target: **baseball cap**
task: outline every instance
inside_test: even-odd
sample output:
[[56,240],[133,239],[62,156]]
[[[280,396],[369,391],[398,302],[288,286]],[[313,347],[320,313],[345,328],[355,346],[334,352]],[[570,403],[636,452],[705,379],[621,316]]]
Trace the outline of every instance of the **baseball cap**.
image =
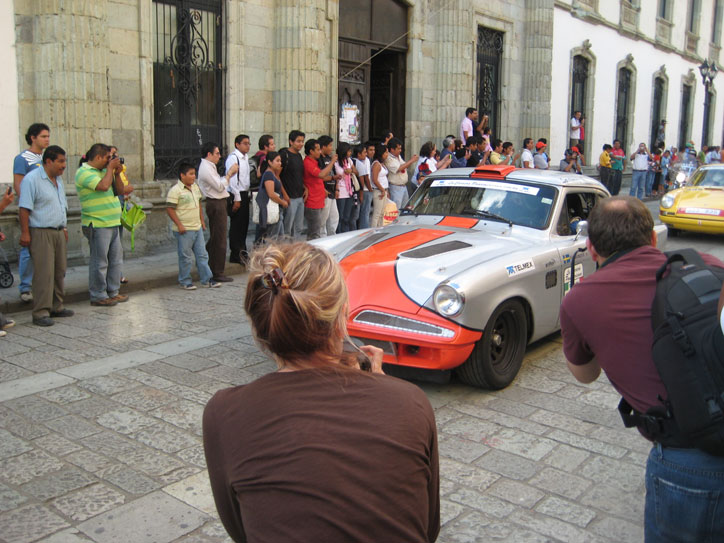
[[546,144],[542,142],[538,142],[536,145],[536,149],[539,150],[547,146],[546,145]]
[[575,153],[580,154],[580,152],[578,148],[578,147],[575,146],[571,148],[571,151]]

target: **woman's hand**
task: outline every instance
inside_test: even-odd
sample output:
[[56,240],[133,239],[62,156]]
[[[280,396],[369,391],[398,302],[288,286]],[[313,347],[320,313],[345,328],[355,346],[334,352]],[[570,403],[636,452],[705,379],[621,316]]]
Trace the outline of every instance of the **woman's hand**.
[[371,373],[385,374],[382,369],[383,349],[369,345],[360,346],[360,350],[370,359],[371,365]]

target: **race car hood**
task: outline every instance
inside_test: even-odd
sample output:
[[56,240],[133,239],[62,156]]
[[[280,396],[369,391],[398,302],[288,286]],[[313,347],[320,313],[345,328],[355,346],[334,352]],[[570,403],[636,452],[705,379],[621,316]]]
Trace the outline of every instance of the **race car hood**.
[[449,226],[439,225],[393,225],[381,230],[374,230],[347,239],[339,245],[334,250],[346,277],[350,298],[350,310],[353,314],[361,306],[375,306],[379,308],[391,308],[414,314],[427,302],[439,284],[470,268],[504,256],[508,259],[518,251],[529,252],[536,241],[510,235],[510,229],[502,228],[490,232]]
[[724,189],[720,188],[694,187],[688,187],[681,191],[676,206],[677,214],[690,215],[724,216]]

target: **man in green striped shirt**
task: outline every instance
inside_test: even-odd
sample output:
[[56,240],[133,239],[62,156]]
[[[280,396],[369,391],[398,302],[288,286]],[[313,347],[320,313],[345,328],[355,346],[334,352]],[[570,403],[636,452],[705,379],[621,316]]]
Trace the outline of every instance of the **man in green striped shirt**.
[[83,235],[88,239],[90,248],[89,271],[89,286],[91,305],[98,306],[111,306],[128,300],[128,296],[119,294],[123,254],[119,232],[121,209],[118,198],[114,195],[113,186],[118,193],[123,193],[124,187],[121,177],[122,165],[119,158],[110,156],[110,147],[96,142],[83,158],[75,178],[77,192],[81,205],[81,219]]

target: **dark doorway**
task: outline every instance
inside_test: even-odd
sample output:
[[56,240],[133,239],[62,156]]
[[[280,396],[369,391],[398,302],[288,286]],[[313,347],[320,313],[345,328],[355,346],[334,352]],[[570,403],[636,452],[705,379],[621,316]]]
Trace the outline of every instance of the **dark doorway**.
[[155,179],[175,178],[177,165],[184,160],[198,160],[201,145],[212,140],[220,145],[223,131],[222,79],[223,75],[222,52],[222,2],[218,0],[154,0],[153,41],[153,56]]
[[405,108],[404,93],[399,91],[405,87],[405,59],[403,53],[385,52],[373,58],[371,62],[371,73],[369,131],[370,137],[377,138],[383,135],[384,131],[390,129],[394,135],[404,141],[404,112]]
[[690,125],[692,86],[690,85],[684,84],[682,90],[682,94],[680,110],[679,138],[678,145],[678,149],[680,150],[684,149],[690,133]]
[[652,118],[649,148],[653,150],[657,148],[659,142],[657,137],[663,114],[664,103],[665,81],[662,77],[656,77],[654,81],[653,97]]
[[361,142],[380,136],[384,130],[389,129],[404,141],[405,88],[407,37],[407,6],[399,0],[340,0],[339,33],[338,97],[339,139],[351,143]]
[[629,123],[629,111],[631,96],[631,90],[632,71],[626,68],[621,68],[618,73],[617,106],[616,112],[615,139],[620,140],[622,149],[628,149],[628,144],[630,143],[627,139]]
[[477,53],[477,78],[478,84],[477,103],[479,119],[488,114],[489,124],[494,139],[500,137],[500,86],[500,70],[503,52],[504,36],[502,32],[479,26],[478,30]]
[[586,95],[589,72],[589,60],[580,55],[576,55],[573,59],[572,85],[571,100],[571,105],[570,118],[577,111],[582,112],[582,117],[586,117]]

